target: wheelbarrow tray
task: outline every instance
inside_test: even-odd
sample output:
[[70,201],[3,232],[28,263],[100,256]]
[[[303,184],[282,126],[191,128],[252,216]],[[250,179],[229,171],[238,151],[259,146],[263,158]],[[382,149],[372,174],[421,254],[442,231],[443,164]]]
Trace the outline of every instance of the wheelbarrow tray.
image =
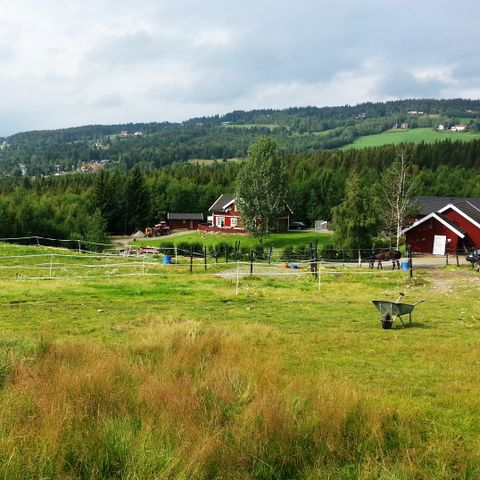
[[383,314],[388,314],[392,316],[400,316],[411,313],[416,305],[417,304],[413,304],[399,303],[394,302],[379,300],[373,300],[373,302],[379,312]]

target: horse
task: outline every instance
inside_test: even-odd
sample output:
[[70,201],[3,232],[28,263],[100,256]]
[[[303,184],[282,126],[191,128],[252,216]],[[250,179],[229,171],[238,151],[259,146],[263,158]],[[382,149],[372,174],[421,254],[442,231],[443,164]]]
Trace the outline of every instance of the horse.
[[382,261],[392,261],[392,269],[400,269],[400,264],[399,260],[401,257],[401,252],[397,250],[384,250],[377,252],[369,258],[369,268],[374,268],[375,261],[377,263],[377,269],[383,269]]

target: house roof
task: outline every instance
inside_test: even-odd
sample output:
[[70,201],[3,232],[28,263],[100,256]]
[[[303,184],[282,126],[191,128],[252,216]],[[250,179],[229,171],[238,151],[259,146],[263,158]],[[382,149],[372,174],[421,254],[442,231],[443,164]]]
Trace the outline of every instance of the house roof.
[[167,219],[172,220],[203,220],[203,213],[180,213],[170,212],[168,213],[167,214]]
[[236,196],[231,194],[222,194],[214,203],[209,209],[209,211],[220,211],[224,210],[227,206],[234,202],[236,198]]
[[480,228],[480,209],[476,207],[468,201],[464,201],[460,202],[457,202],[453,204],[449,204],[439,210],[439,213],[443,213],[449,209],[452,209],[468,220],[472,223],[478,228]]
[[433,212],[419,220],[412,225],[403,230],[401,233],[404,234],[409,231],[414,229],[423,223],[424,223],[430,219],[433,218],[437,220],[454,233],[461,238],[465,238],[465,231],[453,222],[446,217],[440,213]]
[[419,207],[418,215],[427,215],[433,212],[437,212],[444,207],[449,204],[455,204],[461,202],[468,202],[476,208],[480,209],[480,198],[476,197],[471,197],[467,198],[463,197],[447,197],[425,196],[412,197],[411,206],[414,208]]

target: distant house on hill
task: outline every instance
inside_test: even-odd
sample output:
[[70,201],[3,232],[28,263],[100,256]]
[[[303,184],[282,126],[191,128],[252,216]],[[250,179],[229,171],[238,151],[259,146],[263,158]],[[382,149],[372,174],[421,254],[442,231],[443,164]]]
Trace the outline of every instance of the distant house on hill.
[[455,125],[450,128],[450,131],[453,132],[463,132],[467,130],[468,128],[468,126],[463,124],[458,124],[460,125]]

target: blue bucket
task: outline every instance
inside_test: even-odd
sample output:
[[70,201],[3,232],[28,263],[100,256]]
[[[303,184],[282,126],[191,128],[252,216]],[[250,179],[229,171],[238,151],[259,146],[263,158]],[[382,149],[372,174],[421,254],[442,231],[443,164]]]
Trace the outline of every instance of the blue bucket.
[[401,265],[401,269],[404,270],[409,270],[409,262],[402,262]]
[[163,258],[163,264],[166,265],[171,264],[171,257],[167,255],[166,254]]
[[291,263],[290,268],[293,269],[297,269],[298,267],[296,263]]

